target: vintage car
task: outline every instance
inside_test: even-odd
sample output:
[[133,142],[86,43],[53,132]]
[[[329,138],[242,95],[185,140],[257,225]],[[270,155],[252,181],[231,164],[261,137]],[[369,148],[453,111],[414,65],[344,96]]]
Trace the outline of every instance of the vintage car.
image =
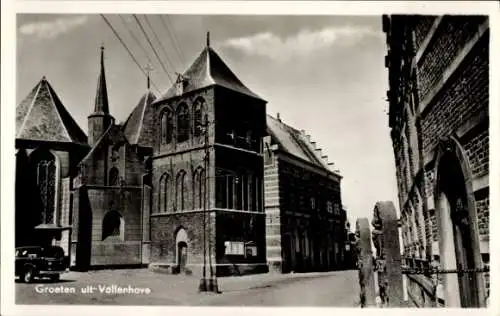
[[34,278],[39,278],[48,277],[53,281],[58,281],[61,274],[67,271],[68,267],[67,260],[65,260],[64,251],[61,247],[55,246],[42,247],[38,246],[26,246],[16,248],[15,257],[15,273],[16,277],[20,277],[20,281],[28,283],[32,282]]

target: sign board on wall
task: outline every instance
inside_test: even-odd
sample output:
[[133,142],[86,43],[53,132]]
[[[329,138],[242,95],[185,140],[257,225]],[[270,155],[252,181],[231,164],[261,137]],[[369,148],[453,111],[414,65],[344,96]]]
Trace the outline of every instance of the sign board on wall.
[[225,244],[225,254],[228,255],[243,255],[245,254],[244,249],[244,243],[242,242],[226,241]]
[[257,255],[257,247],[254,245],[247,245],[246,248],[246,257],[256,257]]

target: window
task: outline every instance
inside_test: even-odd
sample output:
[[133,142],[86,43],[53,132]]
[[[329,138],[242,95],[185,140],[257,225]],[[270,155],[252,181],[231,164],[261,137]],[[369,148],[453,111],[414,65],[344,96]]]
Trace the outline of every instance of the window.
[[248,177],[247,175],[243,175],[241,179],[242,183],[242,209],[244,210],[248,210],[249,200],[249,192],[248,181]]
[[159,200],[158,207],[158,212],[165,212],[167,211],[168,199],[168,184],[169,178],[168,174],[164,173],[160,178],[159,184],[158,197],[158,202]]
[[185,171],[180,171],[177,177],[176,189],[177,207],[180,210],[184,210],[186,206],[186,193],[187,195],[186,188],[186,175]]
[[333,203],[331,201],[327,201],[327,212],[329,213],[333,213]]
[[173,119],[172,112],[168,109],[162,112],[161,119],[160,128],[161,144],[170,144],[173,138]]
[[56,164],[55,158],[50,152],[42,152],[39,157],[32,158],[35,162],[37,186],[39,191],[39,195],[41,200],[41,223],[53,223],[54,221],[55,202],[56,182]]
[[189,111],[187,106],[185,103],[181,103],[183,104],[180,104],[177,110],[177,142],[183,142],[188,140],[189,138],[189,131],[190,127],[189,116]]
[[203,208],[204,194],[205,174],[204,170],[200,168],[200,169],[196,170],[193,177],[193,187],[194,207],[195,209],[199,209]]
[[194,137],[198,137],[202,135],[203,127],[203,115],[202,117],[203,110],[204,100],[200,98],[199,98],[195,101],[194,108]]
[[228,186],[227,181],[227,177],[223,175],[218,175],[216,179],[216,207],[219,208],[227,208],[228,205],[227,200],[228,199],[227,194]]
[[261,182],[262,184],[261,178],[255,177],[254,180],[254,186],[253,184],[254,190],[253,194],[254,196],[254,207],[255,211],[261,211],[262,203],[261,199],[262,193],[261,189],[262,191]]
[[206,175],[205,170],[201,170],[199,174],[199,186],[198,190],[199,194],[199,202],[200,208],[203,208],[204,206],[205,196],[205,192],[206,178],[205,180]]
[[229,209],[233,209],[234,207],[234,198],[233,193],[234,195],[234,183],[235,177],[231,175],[228,175],[226,179],[227,183],[227,208]]
[[253,175],[248,175],[248,210],[251,211],[255,211],[255,189],[253,181]]
[[124,232],[124,222],[122,217],[119,212],[113,210],[106,213],[103,219],[102,226],[102,239],[103,241],[109,238],[117,238],[123,240]]
[[118,185],[119,172],[117,168],[116,167],[112,167],[109,172],[109,176],[108,181],[109,186],[114,186]]
[[235,180],[235,185],[236,183],[235,190],[236,190],[235,195],[235,209],[241,210],[243,207],[243,187],[244,189],[243,182],[243,177],[236,177]]
[[316,209],[316,202],[314,197],[310,198],[310,201],[311,209],[314,210]]

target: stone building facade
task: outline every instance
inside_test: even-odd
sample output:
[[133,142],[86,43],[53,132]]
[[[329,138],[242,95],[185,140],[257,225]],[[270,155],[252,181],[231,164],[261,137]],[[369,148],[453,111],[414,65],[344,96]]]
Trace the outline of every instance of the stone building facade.
[[264,226],[265,220],[262,197],[263,175],[263,160],[261,152],[261,141],[266,133],[266,102],[244,86],[213,49],[208,44],[184,74],[179,76],[177,82],[158,100],[154,103],[156,135],[152,162],[153,172],[153,204],[151,218],[151,261],[155,264],[165,264],[200,275],[205,264],[211,265],[217,275],[241,274],[253,271],[266,271]]
[[[480,269],[489,264],[489,90],[489,21],[485,16],[400,16],[383,16],[383,29],[386,34],[388,52],[385,60],[389,76],[389,89],[387,93],[389,104],[389,122],[396,164],[399,199],[401,210],[401,226],[406,264],[414,268],[469,269]],[[485,306],[489,291],[489,277],[487,273],[450,273],[438,276],[438,301],[447,306],[460,307]],[[409,297],[418,305],[432,304],[433,296],[430,285],[435,275],[409,275]]]
[[284,123],[280,119],[267,116],[268,137],[264,141],[264,169],[267,258],[270,268],[283,272],[329,271],[346,268],[345,247],[347,243],[346,214],[342,207],[340,186],[341,178],[339,171],[333,170],[333,165],[311,139],[304,131],[299,131]]
[[[282,139],[279,128],[295,135],[296,131],[266,116],[266,102],[243,84],[208,43],[188,69],[164,95],[157,98],[149,89],[149,77],[146,91],[123,125],[118,125],[109,110],[104,62],[104,51],[101,47],[101,62],[93,111],[88,118],[88,138],[80,129],[44,77],[33,90],[17,107],[16,168],[16,245],[55,244],[63,248],[72,268],[80,270],[121,265],[160,267],[174,273],[229,275],[268,272],[268,255],[278,260],[283,272],[336,269],[342,267],[345,216],[340,203],[340,175],[329,170],[324,158],[305,135],[300,136],[301,143],[287,153],[286,137]],[[264,190],[265,176],[271,172],[278,173],[281,198],[278,213],[267,212],[276,201],[268,198]],[[282,231],[275,232],[271,226],[280,221],[285,225]],[[300,197],[300,203],[295,208],[291,202]],[[272,150],[264,150],[264,144],[271,146]]]

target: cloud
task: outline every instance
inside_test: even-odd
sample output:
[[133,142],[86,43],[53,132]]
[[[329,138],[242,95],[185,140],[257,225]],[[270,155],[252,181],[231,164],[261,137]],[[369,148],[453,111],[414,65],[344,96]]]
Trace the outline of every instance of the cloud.
[[29,36],[33,36],[39,39],[51,39],[56,37],[62,34],[67,33],[73,29],[86,23],[89,17],[86,16],[73,16],[69,17],[65,17],[59,18],[49,21],[45,21],[29,23],[22,25],[19,30],[21,34]]
[[293,36],[282,38],[270,32],[265,32],[252,35],[247,37],[233,38],[228,39],[222,43],[222,47],[227,47],[238,50],[248,55],[266,57],[277,60],[295,57],[309,56],[311,53],[336,46],[341,47],[351,46],[368,37],[374,37],[381,36],[380,33],[367,27],[351,26],[342,26],[340,27],[333,27],[316,30],[304,30]]

